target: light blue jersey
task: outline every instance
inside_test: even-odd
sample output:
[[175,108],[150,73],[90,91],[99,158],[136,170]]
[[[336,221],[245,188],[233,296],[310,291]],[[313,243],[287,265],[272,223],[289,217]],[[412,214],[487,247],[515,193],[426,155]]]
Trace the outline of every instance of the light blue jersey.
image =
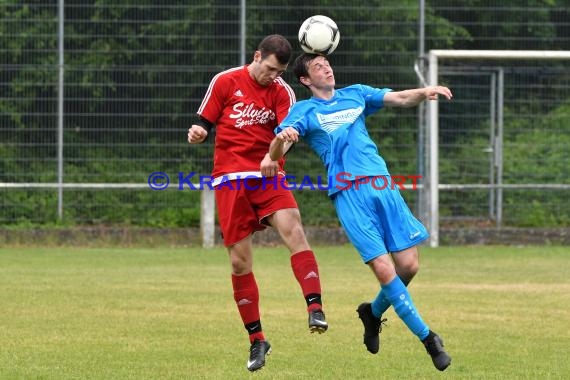
[[366,176],[389,175],[385,160],[379,155],[377,147],[370,137],[366,128],[365,121],[366,117],[382,108],[384,95],[392,89],[379,89],[364,85],[352,85],[335,91],[334,95],[329,101],[313,97],[307,100],[299,101],[293,105],[288,115],[275,130],[275,135],[287,127],[294,127],[304,139],[318,155],[327,169],[329,184],[329,196],[333,195],[347,185],[350,181],[359,176]]
[[382,176],[391,178],[384,160],[379,154],[377,147],[368,134],[365,123],[365,118],[383,107],[384,96],[391,89],[379,89],[364,85],[354,85],[335,91],[334,95],[329,101],[313,97],[296,103],[291,109],[288,115],[275,130],[276,134],[288,127],[294,127],[320,158],[328,171],[329,195],[332,199],[340,221],[347,235],[366,263],[380,255],[404,250],[420,243],[429,237],[427,230],[413,215],[401,196],[397,187],[378,188],[367,182],[370,177]]

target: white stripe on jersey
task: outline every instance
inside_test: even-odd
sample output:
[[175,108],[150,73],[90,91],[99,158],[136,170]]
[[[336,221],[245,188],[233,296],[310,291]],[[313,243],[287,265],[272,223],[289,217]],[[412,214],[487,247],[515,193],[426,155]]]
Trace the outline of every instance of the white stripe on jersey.
[[275,81],[276,82],[284,87],[287,92],[289,96],[290,102],[290,108],[296,101],[296,99],[294,91],[292,89],[282,77],[278,77]]
[[204,97],[200,106],[197,112],[200,116],[209,100],[211,96],[214,85],[218,78],[223,75],[237,70],[243,69],[243,66],[240,66],[238,67],[231,68],[222,72],[221,72],[214,76],[210,83],[205,96]]

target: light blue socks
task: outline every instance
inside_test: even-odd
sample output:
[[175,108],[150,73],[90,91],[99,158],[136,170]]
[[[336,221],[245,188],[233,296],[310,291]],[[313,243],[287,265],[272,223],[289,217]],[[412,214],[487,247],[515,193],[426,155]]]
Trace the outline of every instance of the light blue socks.
[[383,285],[381,290],[371,304],[373,313],[376,317],[380,317],[392,304],[396,313],[413,333],[422,341],[429,335],[429,327],[422,319],[417,310],[405,285],[397,275],[390,283]]
[[388,309],[391,305],[387,298],[386,297],[386,292],[383,287],[381,290],[373,301],[372,300],[371,306],[373,315],[378,318],[388,310]]
[[[372,301],[371,305],[374,316],[379,317],[386,312],[391,305],[389,301],[385,296],[386,292],[386,291],[381,289],[376,298]],[[405,282],[400,276],[400,279],[407,288],[408,282]]]

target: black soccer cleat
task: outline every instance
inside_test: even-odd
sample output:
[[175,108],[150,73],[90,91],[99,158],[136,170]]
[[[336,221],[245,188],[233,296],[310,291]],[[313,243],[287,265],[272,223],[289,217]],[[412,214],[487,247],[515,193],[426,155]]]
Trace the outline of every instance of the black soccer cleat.
[[430,330],[428,336],[422,341],[428,353],[431,357],[434,365],[438,370],[443,371],[451,364],[451,357],[445,352],[444,348],[443,340],[436,334]]
[[250,346],[250,354],[249,358],[247,362],[247,369],[252,372],[261,369],[265,364],[265,356],[271,354],[271,347],[270,342],[256,339]]
[[320,334],[324,333],[328,328],[328,324],[326,321],[324,312],[320,308],[309,312],[308,322],[309,324],[309,328],[311,333],[317,332]]
[[366,346],[367,350],[373,354],[375,354],[379,352],[380,345],[379,334],[382,330],[382,323],[386,323],[387,319],[378,318],[373,315],[370,303],[362,303],[357,307],[358,316],[361,320],[364,327],[363,342]]

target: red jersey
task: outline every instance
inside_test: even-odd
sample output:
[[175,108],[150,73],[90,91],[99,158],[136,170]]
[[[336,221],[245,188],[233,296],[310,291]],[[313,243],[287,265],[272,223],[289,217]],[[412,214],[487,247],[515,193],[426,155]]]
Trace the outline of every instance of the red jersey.
[[[265,155],[268,151],[270,143],[275,136],[274,130],[277,126],[286,116],[295,101],[295,94],[289,85],[279,76],[272,84],[266,87],[261,86],[250,76],[247,68],[249,64],[224,71],[216,75],[212,80],[197,113],[203,118],[216,125],[216,132],[214,158],[214,165],[212,174],[214,178],[229,175],[237,176],[243,178],[247,175],[253,177],[261,177],[260,164]],[[284,159],[280,159],[278,165],[283,172]]]

